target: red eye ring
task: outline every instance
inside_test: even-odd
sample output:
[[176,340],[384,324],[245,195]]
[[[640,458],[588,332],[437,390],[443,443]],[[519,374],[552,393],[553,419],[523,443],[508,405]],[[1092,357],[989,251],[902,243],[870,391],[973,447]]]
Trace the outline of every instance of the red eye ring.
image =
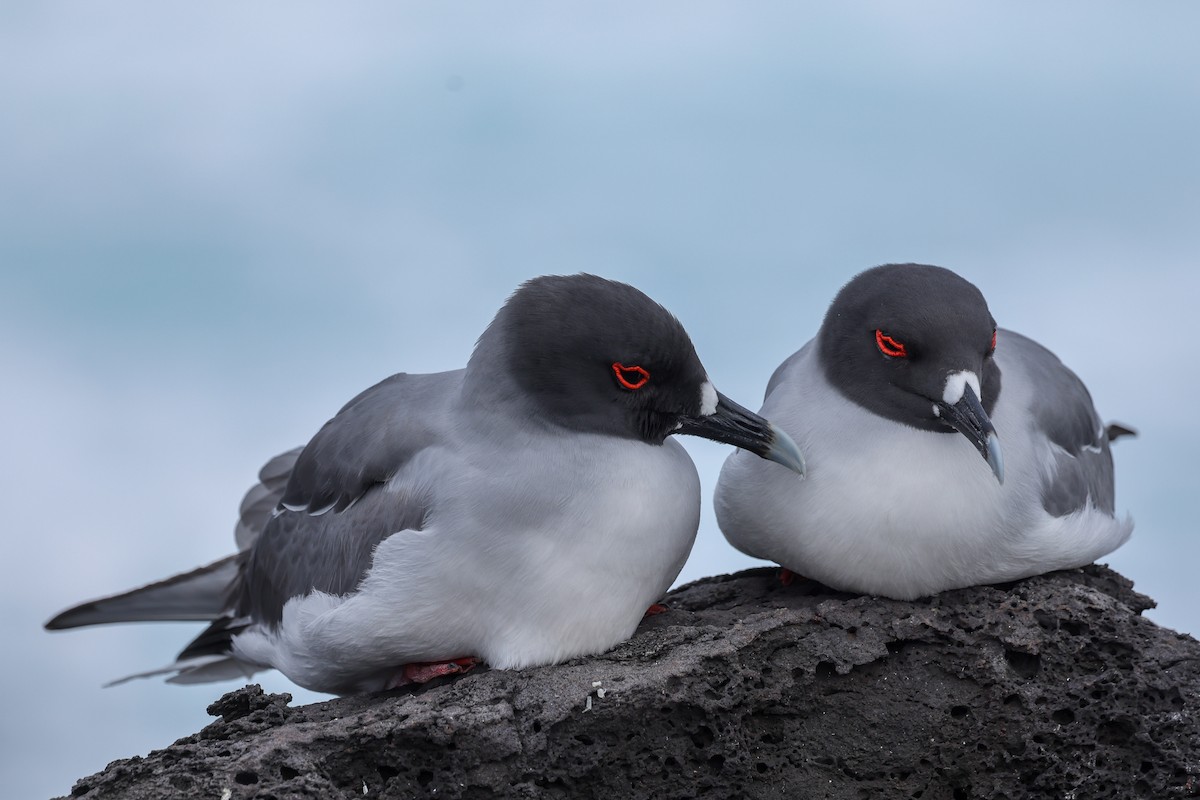
[[989,355],[995,352],[997,345],[997,331],[998,330],[994,329],[991,339],[989,351]]
[[619,384],[624,388],[630,390],[637,390],[643,387],[650,379],[650,375],[648,371],[642,367],[637,365],[631,366],[626,366],[618,362],[613,362],[612,368]]
[[894,358],[906,358],[908,354],[906,346],[901,342],[877,329],[875,332],[875,340],[880,351],[885,355]]

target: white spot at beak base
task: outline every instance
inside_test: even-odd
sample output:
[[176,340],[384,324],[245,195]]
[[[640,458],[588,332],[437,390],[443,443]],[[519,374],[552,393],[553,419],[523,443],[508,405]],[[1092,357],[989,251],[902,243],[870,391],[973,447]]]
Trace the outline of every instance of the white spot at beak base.
[[949,374],[944,385],[943,402],[948,405],[952,406],[958,403],[963,397],[966,385],[970,385],[975,394],[976,398],[982,400],[979,378],[973,371],[961,370]]
[[699,416],[710,416],[716,412],[718,403],[718,393],[711,381],[705,380],[701,386]]

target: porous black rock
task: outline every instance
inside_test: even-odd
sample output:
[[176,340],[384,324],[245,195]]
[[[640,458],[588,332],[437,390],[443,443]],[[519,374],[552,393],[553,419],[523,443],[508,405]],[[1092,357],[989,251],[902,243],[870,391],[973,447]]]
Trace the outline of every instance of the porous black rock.
[[160,751],[111,764],[105,771],[76,783],[73,798],[411,798],[727,798],[1042,798],[1200,797],[1200,642],[1156,625],[1140,615],[1154,604],[1113,571],[1095,565],[1000,586],[957,590],[912,603],[841,594],[802,579],[785,588],[768,568],[706,579],[670,593],[667,613],[647,618],[632,640],[603,655],[524,671],[482,671],[413,692],[351,697],[292,709],[287,695],[266,695],[255,685],[230,693],[209,708],[220,720]]

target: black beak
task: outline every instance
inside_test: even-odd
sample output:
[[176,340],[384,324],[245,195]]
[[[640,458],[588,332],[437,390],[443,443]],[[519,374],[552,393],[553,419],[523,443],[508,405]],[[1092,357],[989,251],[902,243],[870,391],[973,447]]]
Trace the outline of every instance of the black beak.
[[718,392],[718,401],[715,412],[709,415],[682,418],[680,427],[674,432],[698,436],[744,449],[762,458],[776,462],[798,473],[802,478],[805,474],[805,461],[797,445],[788,435],[765,419],[732,401]]
[[990,466],[998,481],[1002,484],[1004,479],[1004,471],[1002,455],[995,429],[974,391],[970,385],[965,385],[962,398],[953,405],[939,401],[937,405],[942,419],[967,438],[975,447]]

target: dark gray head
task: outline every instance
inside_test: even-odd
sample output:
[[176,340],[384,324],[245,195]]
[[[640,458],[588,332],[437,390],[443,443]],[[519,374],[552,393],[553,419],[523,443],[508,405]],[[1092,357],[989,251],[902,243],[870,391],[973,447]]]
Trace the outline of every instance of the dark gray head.
[[929,265],[889,264],[865,271],[846,284],[834,299],[818,334],[820,359],[827,378],[847,398],[878,415],[920,429],[937,432],[958,431],[970,439],[1002,481],[1003,472],[998,443],[989,416],[1000,393],[1000,372],[992,357],[996,343],[996,324],[981,293],[974,285],[949,270]]
[[585,274],[569,276],[544,276],[528,281],[515,292],[481,338],[468,370],[496,376],[496,367],[512,378],[519,395],[532,401],[543,420],[573,430],[619,436],[660,445],[671,433],[690,433],[738,446],[801,471],[803,463],[793,442],[766,421],[720,395],[710,381],[683,326],[668,311],[632,286]]

